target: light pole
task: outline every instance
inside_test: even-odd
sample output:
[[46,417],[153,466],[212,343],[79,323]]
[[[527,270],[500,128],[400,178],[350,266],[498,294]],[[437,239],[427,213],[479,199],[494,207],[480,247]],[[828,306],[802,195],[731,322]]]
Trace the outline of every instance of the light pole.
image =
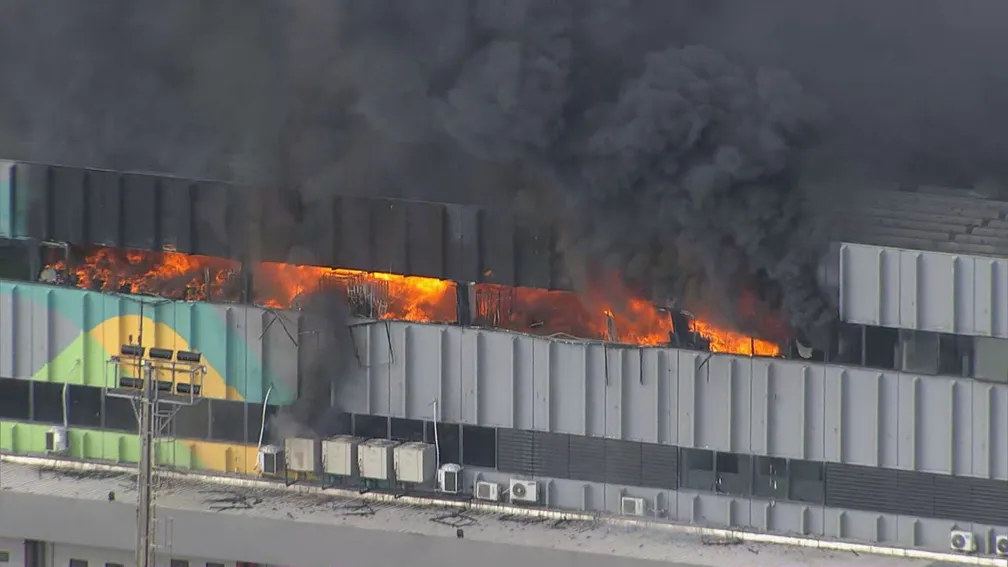
[[[181,407],[194,405],[201,401],[202,381],[207,369],[201,363],[202,355],[197,352],[150,348],[128,344],[121,346],[120,355],[111,357],[109,361],[117,368],[116,387],[108,389],[109,396],[131,399],[138,422],[139,450],[137,488],[137,533],[135,562],[137,567],[155,567],[156,536],[155,532],[156,472],[155,442],[170,424],[171,420]],[[124,369],[133,373],[136,378],[121,375],[120,371]],[[187,381],[178,381],[179,374],[189,376]]]

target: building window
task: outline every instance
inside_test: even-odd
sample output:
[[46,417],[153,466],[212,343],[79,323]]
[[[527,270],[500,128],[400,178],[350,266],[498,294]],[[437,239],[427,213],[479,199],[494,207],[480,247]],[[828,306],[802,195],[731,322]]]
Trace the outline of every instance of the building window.
[[88,567],[88,563],[86,560],[76,559],[71,558],[69,561],[69,567]]
[[414,442],[419,442],[424,440],[424,422],[420,420],[407,419],[401,418],[391,418],[390,423],[390,438],[397,441]]
[[718,493],[747,496],[752,493],[751,479],[752,457],[748,455],[742,455],[731,453],[716,453],[716,474],[715,487]]
[[224,567],[226,566],[222,563],[212,562],[206,562],[205,567]]
[[425,434],[427,443],[433,443],[437,445],[441,463],[450,463],[457,464],[461,463],[460,440],[460,426],[457,424],[438,422],[435,429],[435,422],[425,422]]
[[110,430],[127,432],[136,434],[138,431],[138,422],[132,401],[128,399],[114,396],[106,395],[104,401],[104,428]]
[[10,552],[4,550],[0,550],[0,563],[9,563],[10,561]]
[[787,499],[789,492],[788,464],[787,459],[775,457],[758,456],[754,458],[753,477],[753,496],[774,499]]
[[27,380],[22,380],[5,378],[0,380],[0,418],[24,421],[30,420],[31,411],[30,392],[31,383]]
[[820,462],[797,460],[791,460],[789,464],[790,481],[789,486],[789,498],[792,500],[816,504],[823,504],[825,496],[825,466]]
[[709,491],[714,489],[715,476],[714,453],[708,450],[684,448],[681,450],[680,465],[680,487]]
[[97,387],[71,385],[67,386],[67,399],[68,421],[69,425],[74,426],[93,428],[101,428],[101,421],[102,389]]
[[105,562],[105,567],[124,567],[124,565],[119,563],[115,563],[107,562],[106,564]]
[[63,424],[65,416],[65,411],[63,397],[63,384],[37,381],[32,381],[32,394],[33,420],[37,422],[55,424]]
[[370,415],[356,414],[353,419],[354,429],[354,435],[368,439],[379,438],[388,438],[389,434],[388,430],[389,426],[387,417]]
[[170,559],[170,567],[189,567],[189,561],[185,560],[175,559]]
[[495,428],[476,426],[462,425],[462,464],[478,467],[496,468],[496,432]]
[[209,439],[210,420],[209,415],[209,404],[197,403],[193,405],[185,405],[177,407],[175,417],[171,420],[170,425],[173,430],[173,436],[178,438],[195,439]]
[[246,418],[244,402],[219,399],[208,399],[210,415],[210,436],[212,440],[241,443],[245,442],[246,424]]

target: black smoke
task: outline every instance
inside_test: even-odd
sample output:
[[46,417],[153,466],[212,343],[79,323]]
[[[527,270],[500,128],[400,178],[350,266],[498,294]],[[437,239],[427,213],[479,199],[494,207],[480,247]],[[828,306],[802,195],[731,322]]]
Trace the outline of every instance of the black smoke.
[[1008,111],[997,103],[1008,91],[1001,73],[1008,53],[999,25],[1008,9],[992,0],[973,1],[968,10],[944,0],[851,1],[829,7],[791,0],[770,3],[660,0],[336,0],[321,2],[108,0],[97,4],[65,0],[8,0],[0,8],[0,150],[12,157],[230,179],[274,188],[262,196],[262,206],[276,214],[269,232],[310,253],[326,195],[335,192],[471,202],[544,216],[563,227],[564,259],[573,271],[613,270],[659,298],[695,301],[711,313],[744,325],[743,290],[814,339],[832,316],[812,276],[824,243],[821,196],[869,180],[971,185],[1006,176],[1004,132]]

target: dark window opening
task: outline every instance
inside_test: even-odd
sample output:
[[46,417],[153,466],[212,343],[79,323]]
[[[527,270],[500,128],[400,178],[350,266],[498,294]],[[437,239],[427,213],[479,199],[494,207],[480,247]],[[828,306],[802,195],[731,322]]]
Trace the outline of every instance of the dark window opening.
[[248,403],[246,410],[246,437],[249,443],[259,443],[260,434],[262,435],[263,443],[270,443],[269,432],[270,424],[277,411],[277,406],[267,406],[265,419],[266,427],[263,429],[263,404]]
[[390,438],[399,441],[424,441],[424,422],[420,420],[397,418],[391,418],[390,423]]
[[139,430],[137,417],[131,400],[124,398],[105,395],[104,404],[104,414],[103,416],[105,429],[135,433]]
[[897,369],[896,356],[896,348],[899,341],[899,333],[897,329],[868,326],[864,328],[864,364],[868,367],[889,370]]
[[171,421],[171,425],[173,429],[173,436],[178,438],[195,439],[209,439],[210,420],[209,413],[209,404],[200,401],[192,405],[180,406]]
[[105,563],[105,567],[124,567],[124,565],[123,564],[115,563],[107,563],[109,562]]
[[69,561],[69,567],[87,567],[89,563],[85,560],[71,558]]
[[752,468],[752,457],[748,455],[740,455],[732,453],[718,453],[716,458],[717,474],[715,485],[716,490],[721,493],[747,496],[752,494],[751,472]]
[[353,418],[354,428],[354,434],[360,437],[371,439],[374,438],[388,438],[389,434],[388,430],[389,426],[387,417],[361,414],[355,414]]
[[210,425],[210,436],[211,440],[245,443],[246,423],[245,406],[244,402],[219,399],[209,399]]
[[461,442],[460,427],[458,424],[446,423],[437,423],[435,432],[435,423],[431,422],[425,422],[425,441],[428,443],[434,443],[437,445],[441,463],[452,463],[457,464],[461,463],[460,440]]
[[32,385],[33,391],[33,401],[32,405],[34,421],[42,423],[59,424],[64,423],[64,415],[63,384],[33,381]]
[[472,466],[490,468],[496,468],[496,430],[493,428],[477,426],[462,425],[462,464]]
[[823,505],[825,496],[825,468],[824,463],[800,460],[791,460],[789,464],[790,479],[789,486],[789,499],[798,501]]
[[0,379],[0,418],[6,419],[26,421],[30,419],[31,415],[31,402],[30,391],[31,385],[30,381],[6,378]]
[[170,559],[170,567],[189,567],[189,561],[176,559]]
[[776,500],[787,499],[789,494],[788,461],[784,458],[760,456],[756,455],[752,483],[752,494],[758,497],[762,497]]
[[68,420],[69,425],[81,427],[100,428],[102,423],[101,417],[102,409],[102,388],[84,386],[70,385],[67,392]]
[[715,460],[713,451],[700,449],[682,448],[681,452],[680,465],[680,487],[709,491],[714,489],[715,479]]
[[0,563],[9,563],[10,561],[10,552],[4,550],[0,550]]
[[859,366],[864,366],[864,333],[863,326],[844,323],[839,323],[835,333],[835,340],[828,358],[828,362],[840,364],[847,364]]
[[223,563],[211,562],[206,562],[205,567],[225,567]]
[[733,474],[739,474],[739,464],[740,456],[732,453],[718,453],[716,459],[718,473]]
[[29,249],[27,243],[14,240],[8,240],[4,239],[0,245],[0,278],[20,281],[29,280],[31,275],[31,266]]

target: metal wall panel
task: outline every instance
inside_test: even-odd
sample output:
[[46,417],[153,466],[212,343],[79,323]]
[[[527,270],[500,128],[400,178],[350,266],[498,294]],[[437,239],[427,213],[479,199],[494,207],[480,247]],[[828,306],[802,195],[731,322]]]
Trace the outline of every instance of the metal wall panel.
[[605,439],[605,480],[609,483],[637,486],[642,485],[642,474],[641,470],[642,458],[642,443],[609,439]]
[[840,247],[840,318],[846,322],[888,327],[974,336],[1008,338],[1008,259],[900,249],[848,243]]
[[604,439],[587,437],[570,436],[570,478],[578,480],[597,482],[607,482],[606,457],[606,443]]
[[[269,201],[271,193],[222,183],[0,161],[0,236],[158,250],[171,249],[194,254],[283,262],[290,261],[294,250],[317,264],[363,270],[382,271],[449,279],[551,289],[569,289],[571,283],[556,261],[554,235],[550,227],[518,223],[512,214],[470,206],[331,195],[298,205],[301,209],[291,213],[289,203]],[[290,219],[300,216],[302,227]]]
[[533,475],[540,477],[568,478],[570,474],[570,435],[564,434],[538,432],[533,432]]
[[736,452],[1008,480],[1008,385],[953,378],[761,358],[710,355],[668,348],[615,347],[450,326],[391,322],[363,326],[355,330],[361,362],[345,382],[340,401],[350,411],[430,420],[434,399],[442,421],[572,434]]
[[525,475],[534,475],[533,438],[533,432],[524,430],[508,429],[500,429],[497,434],[497,469],[503,472]]
[[[121,344],[142,342],[144,346],[201,352],[208,371],[203,381],[203,396],[262,402],[266,390],[272,385],[271,404],[289,403],[295,397],[298,372],[297,313],[271,311],[243,305],[225,305],[168,301],[34,284],[0,282],[0,376],[103,387],[115,385],[116,368],[108,363],[109,355],[118,354]],[[188,381],[188,376],[176,376],[177,380]]]

